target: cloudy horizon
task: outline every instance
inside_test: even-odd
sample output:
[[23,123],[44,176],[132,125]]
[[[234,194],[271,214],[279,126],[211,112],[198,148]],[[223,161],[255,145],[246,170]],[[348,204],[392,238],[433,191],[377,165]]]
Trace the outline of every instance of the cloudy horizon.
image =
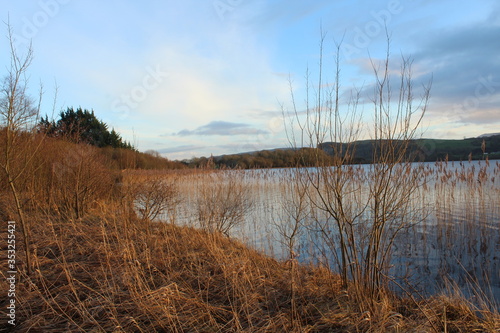
[[[300,92],[304,87],[304,78],[307,68],[313,75],[318,72],[320,31],[326,32],[325,46],[326,80],[333,80],[330,64],[336,44],[341,41],[342,80],[346,91],[355,87],[369,91],[373,78],[372,61],[383,59],[386,53],[385,26],[390,35],[390,58],[396,69],[402,56],[412,58],[415,88],[432,81],[431,98],[423,123],[423,137],[444,139],[458,139],[500,132],[500,4],[492,0],[462,3],[448,1],[406,0],[339,2],[319,0],[308,3],[296,0],[259,0],[155,1],[134,2],[129,0],[108,2],[64,0],[41,0],[30,2],[3,1],[2,21],[12,25],[18,50],[23,50],[32,42],[35,56],[30,72],[30,82],[35,92],[38,82],[43,82],[45,91],[42,113],[51,116],[55,81],[58,87],[55,113],[70,106],[94,110],[97,117],[106,122],[141,151],[156,150],[169,159],[180,159],[284,147],[288,145],[281,108],[290,106],[290,79],[298,96],[298,111],[305,110]],[[9,65],[7,30],[5,25],[0,43],[3,70]],[[368,102],[363,108],[370,114]]]

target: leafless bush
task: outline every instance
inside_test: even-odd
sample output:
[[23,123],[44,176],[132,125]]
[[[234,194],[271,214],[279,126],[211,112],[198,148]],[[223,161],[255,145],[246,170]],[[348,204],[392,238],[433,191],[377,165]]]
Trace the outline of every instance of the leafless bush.
[[28,90],[28,71],[33,59],[33,51],[30,45],[25,55],[21,56],[15,46],[15,38],[10,23],[7,23],[8,39],[10,46],[10,66],[0,86],[0,124],[2,144],[0,159],[0,168],[5,179],[15,204],[15,209],[19,219],[24,240],[27,272],[31,274],[30,247],[30,227],[26,218],[19,183],[20,179],[25,176],[26,171],[31,164],[33,158],[41,144],[25,139],[34,136],[33,125],[36,121],[39,113],[42,93],[41,87],[38,101],[30,97]]
[[93,203],[111,192],[113,185],[112,175],[106,167],[103,157],[99,154],[97,148],[86,145],[75,145],[66,143],[61,145],[62,151],[60,152],[62,155],[60,160],[52,163],[52,193],[54,202],[61,213],[78,218],[84,216]]
[[297,179],[293,171],[287,170],[286,171],[283,179],[285,183],[281,189],[280,198],[280,204],[283,215],[282,220],[274,221],[275,226],[277,231],[280,236],[280,241],[285,247],[288,253],[288,259],[292,260],[299,255],[295,250],[298,239],[302,236],[306,226],[309,213],[309,203],[307,197],[307,191],[306,184],[293,181]]
[[[321,37],[320,56],[318,82],[309,90],[310,80],[307,74],[307,92],[305,114],[297,108],[292,87],[292,112],[282,109],[289,114],[291,121],[288,134],[292,146],[316,148],[328,145],[334,158],[326,158],[318,149],[315,158],[315,168],[297,168],[296,173],[296,184],[307,184],[307,197],[318,212],[312,217],[316,222],[316,228],[323,236],[325,243],[329,246],[345,285],[349,279],[353,281],[360,299],[369,292],[372,299],[377,299],[378,292],[386,285],[393,242],[398,232],[418,221],[419,215],[411,206],[411,196],[422,184],[422,168],[411,165],[414,160],[408,145],[416,136],[416,132],[427,107],[430,86],[423,87],[421,98],[415,98],[410,59],[403,58],[396,86],[391,82],[391,71],[389,67],[389,51],[380,66],[372,62],[375,80],[373,87],[374,95],[371,99],[373,106],[373,126],[363,126],[365,119],[358,106],[361,100],[361,90],[354,90],[348,100],[342,100],[339,53],[340,45],[336,48],[337,54],[333,85],[323,81],[323,52],[324,36]],[[361,138],[362,133],[370,133],[372,144],[372,163],[367,170],[350,165],[356,152],[356,141]],[[313,96],[309,97],[309,91],[314,91]]]
[[218,172],[211,174],[209,179],[204,180],[199,189],[199,194],[197,202],[197,214],[200,225],[203,229],[220,232],[228,236],[231,229],[242,222],[245,216],[252,206],[252,203],[248,186],[238,176],[235,172],[228,171],[226,172]]
[[179,201],[178,196],[178,190],[176,184],[172,181],[158,177],[148,179],[135,186],[134,191],[134,207],[137,209],[142,220],[152,221],[166,212],[170,212],[171,222],[174,222],[173,214]]

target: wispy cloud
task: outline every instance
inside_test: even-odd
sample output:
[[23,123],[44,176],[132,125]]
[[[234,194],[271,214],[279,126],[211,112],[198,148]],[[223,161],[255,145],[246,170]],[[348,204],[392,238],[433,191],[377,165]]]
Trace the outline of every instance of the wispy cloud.
[[216,135],[230,136],[239,135],[250,135],[267,134],[267,131],[266,131],[251,127],[249,124],[241,123],[237,123],[221,121],[213,121],[208,124],[201,126],[193,130],[185,129],[173,135],[182,136],[188,136],[201,135],[199,136]]
[[206,148],[205,146],[197,145],[183,145],[174,147],[166,148],[165,148],[158,150],[159,153],[164,154],[169,154],[183,152],[189,152],[198,150]]

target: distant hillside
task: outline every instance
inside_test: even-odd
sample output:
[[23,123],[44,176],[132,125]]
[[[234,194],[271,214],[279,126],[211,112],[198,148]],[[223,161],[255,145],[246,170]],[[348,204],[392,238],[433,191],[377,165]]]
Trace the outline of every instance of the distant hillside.
[[477,137],[478,138],[484,138],[493,136],[497,136],[500,135],[500,133],[485,133],[487,134],[483,134]]
[[[239,168],[243,169],[260,168],[276,168],[291,167],[299,165],[308,166],[314,166],[314,156],[319,148],[327,161],[328,155],[333,157],[333,142],[325,142],[317,148],[302,148],[298,149],[290,148],[257,151],[244,153],[208,157],[195,158],[186,163],[191,167],[206,168]],[[410,152],[415,154],[418,161],[454,160],[483,159],[482,144],[484,139],[486,155],[491,159],[500,159],[500,134],[460,140],[426,139],[413,140],[410,144]],[[372,140],[355,141],[356,149],[355,154],[351,161],[355,164],[371,163],[374,143]],[[343,148],[345,152],[346,143]]]
[[[484,139],[485,147],[485,152],[491,160],[500,158],[500,134],[493,134],[491,135],[459,140],[429,139],[421,139],[413,140],[410,144],[410,151],[416,154],[418,160],[422,161],[453,160],[483,159],[482,143]],[[373,140],[356,141],[356,153],[353,160],[354,163],[371,163]],[[319,146],[324,150],[331,155],[333,151],[332,147],[335,143],[327,142]]]
[[[313,151],[317,152],[317,149],[307,148],[294,149],[290,148],[285,148],[281,149],[266,150],[243,153],[217,156],[208,158],[207,157],[195,158],[189,161],[188,164],[190,167],[209,168],[239,168],[243,169],[262,168],[282,168],[296,166],[300,163],[300,165],[309,166],[314,166],[313,162],[304,159],[304,152]],[[321,151],[320,153],[326,155],[326,153]]]

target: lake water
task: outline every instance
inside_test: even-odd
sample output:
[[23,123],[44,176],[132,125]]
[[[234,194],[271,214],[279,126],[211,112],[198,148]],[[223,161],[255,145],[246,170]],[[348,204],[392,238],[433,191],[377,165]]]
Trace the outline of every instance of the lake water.
[[[474,161],[468,162],[428,163],[420,164],[426,171],[424,184],[412,196],[412,206],[418,213],[418,223],[412,223],[399,232],[392,248],[390,275],[399,283],[410,286],[415,293],[426,295],[439,293],[452,283],[457,285],[464,295],[471,298],[479,295],[490,302],[489,306],[497,308],[500,303],[500,163],[496,161]],[[242,222],[230,230],[230,234],[257,249],[279,259],[287,259],[290,254],[283,235],[288,233],[295,220],[293,208],[298,203],[293,188],[293,169],[273,169],[267,170],[229,171],[210,173],[199,173],[182,177],[176,180],[181,191],[182,203],[176,208],[175,223],[192,224],[198,220],[196,207],[201,199],[202,188],[213,186],[227,183],[229,179],[236,179],[238,184],[247,190],[245,200],[251,202],[251,207],[244,215]],[[308,206],[300,216],[300,224],[293,249],[301,262],[320,264],[336,269],[335,251],[325,240],[315,223],[322,220],[321,213]],[[369,166],[354,166],[366,170]],[[232,200],[230,194],[226,200]],[[335,233],[335,227],[329,231]],[[329,238],[335,240],[335,234]]]

